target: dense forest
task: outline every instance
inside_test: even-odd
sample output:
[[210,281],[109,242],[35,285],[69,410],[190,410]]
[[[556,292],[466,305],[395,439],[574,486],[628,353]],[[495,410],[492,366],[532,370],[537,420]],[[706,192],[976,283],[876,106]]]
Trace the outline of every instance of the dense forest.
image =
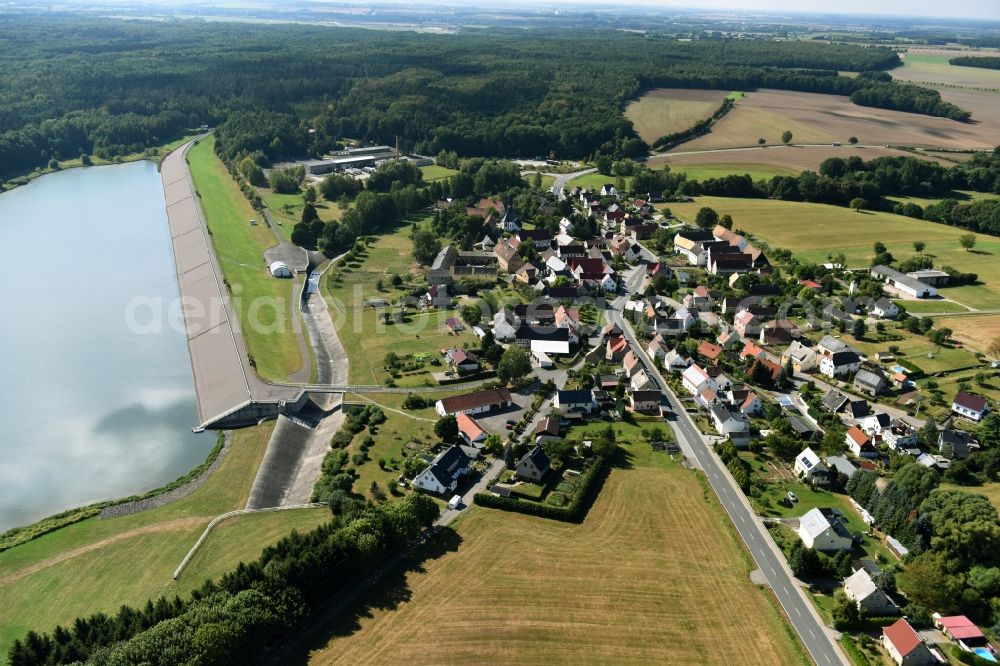
[[[194,126],[225,123],[220,139],[224,156],[261,151],[267,159],[318,154],[336,147],[344,137],[388,144],[399,138],[404,149],[433,154],[445,149],[463,155],[584,157],[598,152],[616,156],[636,156],[647,149],[621,111],[626,102],[645,88],[666,85],[746,90],[762,86],[849,95],[858,103],[963,119],[969,114],[943,102],[932,91],[893,82],[884,71],[901,63],[892,50],[840,44],[704,37],[690,41],[605,30],[464,30],[452,35],[288,25],[266,25],[189,21],[138,22],[73,16],[6,15],[0,27],[0,174],[10,179],[51,161],[89,154],[111,158],[163,143]],[[853,79],[837,75],[838,69],[868,73]]]
[[982,57],[968,56],[962,56],[949,59],[951,65],[983,68],[992,69],[1000,69],[1000,57],[980,56]]

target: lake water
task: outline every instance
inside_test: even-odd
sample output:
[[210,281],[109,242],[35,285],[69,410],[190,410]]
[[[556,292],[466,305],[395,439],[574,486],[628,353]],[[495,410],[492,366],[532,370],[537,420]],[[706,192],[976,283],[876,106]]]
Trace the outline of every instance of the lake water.
[[[164,310],[179,297],[161,184],[156,166],[147,161],[120,165],[72,170],[45,176],[0,196],[0,246],[3,250],[0,289],[0,397],[0,531],[35,520],[70,507],[145,491],[181,476],[202,462],[216,440],[213,433],[195,435],[190,430],[197,422],[194,388],[185,337],[176,327],[129,326],[129,312],[146,325],[151,321],[149,303],[162,303]],[[130,311],[137,298],[147,306]]]

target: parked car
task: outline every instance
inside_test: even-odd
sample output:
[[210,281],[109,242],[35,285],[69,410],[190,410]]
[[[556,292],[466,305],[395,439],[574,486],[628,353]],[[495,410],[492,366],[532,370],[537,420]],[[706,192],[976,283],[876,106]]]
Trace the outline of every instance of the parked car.
[[460,495],[454,495],[448,503],[448,509],[454,510],[460,507],[462,503],[462,499]]
[[793,492],[792,491],[788,491],[787,496],[786,496],[789,502],[792,503],[797,503],[798,501],[797,495]]

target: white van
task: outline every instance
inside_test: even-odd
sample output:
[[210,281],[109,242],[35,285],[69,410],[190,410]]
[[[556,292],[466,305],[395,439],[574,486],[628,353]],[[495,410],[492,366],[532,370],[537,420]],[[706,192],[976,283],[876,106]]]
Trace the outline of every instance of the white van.
[[454,495],[448,503],[448,510],[455,510],[459,508],[462,503],[462,499],[460,495]]

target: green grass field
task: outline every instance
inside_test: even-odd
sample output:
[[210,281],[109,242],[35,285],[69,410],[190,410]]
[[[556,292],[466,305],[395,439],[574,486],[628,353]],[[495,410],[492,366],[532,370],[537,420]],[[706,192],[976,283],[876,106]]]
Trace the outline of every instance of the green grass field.
[[[278,224],[278,228],[284,237],[290,239],[294,227],[301,219],[304,202],[300,193],[287,194],[277,193],[265,188],[259,188],[258,192]],[[338,202],[329,202],[321,199],[314,204],[318,215],[323,222],[340,220],[344,212]]]
[[942,300],[895,300],[897,304],[903,307],[909,312],[915,314],[959,313],[968,312],[968,309],[954,302]]
[[805,259],[819,262],[828,260],[828,256],[843,252],[851,268],[869,266],[874,253],[872,248],[875,241],[882,241],[899,261],[916,254],[911,244],[915,239],[926,242],[925,253],[933,257],[935,266],[948,265],[961,271],[977,273],[982,284],[941,289],[941,294],[962,304],[981,309],[1000,308],[1000,274],[996,269],[997,257],[1000,253],[1000,238],[978,234],[975,250],[969,253],[959,246],[958,237],[968,232],[954,227],[882,212],[856,212],[848,208],[816,204],[757,199],[741,199],[714,197],[698,197],[694,203],[671,203],[667,205],[675,215],[692,223],[701,206],[713,207],[720,215],[728,213],[734,217],[735,228],[747,231],[775,247],[787,248]]
[[294,529],[306,531],[325,520],[328,514],[324,508],[236,517],[219,525],[178,582],[171,579],[174,570],[211,519],[227,511],[244,507],[274,423],[235,432],[231,451],[216,470],[195,493],[170,505],[128,516],[103,520],[94,517],[0,553],[0,658],[4,658],[12,641],[30,629],[48,631],[58,623],[69,624],[75,617],[100,611],[113,612],[122,604],[139,604],[161,595],[185,595],[208,578],[220,575],[240,562],[256,558],[262,548]]
[[[580,176],[569,181],[567,185],[567,190],[577,186],[584,188],[594,190],[600,190],[603,185],[609,183],[615,185],[617,178],[614,176],[607,176],[596,173],[592,173]],[[626,189],[631,181],[631,177],[625,177]]]
[[256,361],[257,372],[265,379],[283,380],[303,367],[303,363],[289,316],[289,300],[295,297],[293,291],[294,282],[290,280],[277,280],[271,277],[263,257],[264,250],[276,244],[277,240],[265,224],[249,225],[248,219],[261,217],[249,204],[214,152],[214,137],[210,136],[189,151],[188,159],[225,279],[231,286],[246,345]]
[[[949,58],[961,55],[975,55],[974,53],[956,52],[951,55],[910,51],[902,58],[903,66],[892,71],[893,79],[948,85],[969,88],[980,88],[995,89],[1000,88],[1000,71],[982,68],[949,65]],[[984,55],[995,55],[992,53]]]
[[581,525],[473,507],[460,519],[448,546],[375,587],[340,622],[311,638],[310,662],[320,664],[390,663],[419,655],[419,662],[459,664],[480,661],[488,654],[510,663],[558,664],[579,663],[808,663],[807,657],[769,592],[750,583],[749,573],[754,567],[704,480],[643,444],[628,443],[624,465],[613,470]]
[[[415,268],[408,222],[393,232],[382,235],[370,246],[359,266],[345,269],[331,269],[324,283],[325,290],[335,327],[350,359],[350,382],[365,384],[381,384],[388,376],[383,367],[383,359],[390,350],[398,354],[430,353],[438,355],[441,349],[448,347],[474,347],[478,342],[469,328],[458,334],[451,334],[444,326],[446,319],[456,315],[456,311],[434,311],[429,313],[408,311],[407,321],[397,324],[384,324],[374,309],[363,307],[368,299],[379,298],[394,301],[407,293],[407,287],[393,288],[390,281],[393,274],[409,278]],[[426,364],[422,371],[402,376],[397,382],[400,386],[420,386],[432,381],[430,371],[444,371],[445,367]],[[376,289],[379,279],[383,284],[383,292]]]
[[423,179],[427,182],[446,179],[451,177],[458,173],[457,170],[438,165],[431,165],[427,166],[419,167],[423,175]]

